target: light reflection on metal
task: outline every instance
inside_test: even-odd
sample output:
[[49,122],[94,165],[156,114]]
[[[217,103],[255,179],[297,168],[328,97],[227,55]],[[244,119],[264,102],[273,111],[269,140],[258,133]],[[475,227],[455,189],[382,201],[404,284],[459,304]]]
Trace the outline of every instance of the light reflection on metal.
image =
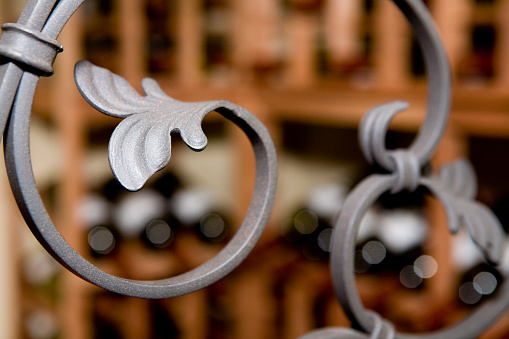
[[[167,96],[152,79],[145,79],[142,84],[146,96],[138,95],[124,79],[87,62],[76,64],[76,79],[79,89],[92,106],[106,114],[124,118],[115,131],[110,142],[110,162],[114,173],[122,184],[130,190],[140,189],[149,177],[169,162],[171,145],[170,132],[177,130],[192,149],[200,150],[206,146],[206,138],[200,127],[203,117],[214,110],[235,123],[247,134],[253,146],[256,159],[256,182],[251,204],[244,221],[228,245],[214,258],[194,270],[176,277],[155,281],[134,281],[111,276],[91,264],[74,251],[55,228],[44,207],[33,176],[29,148],[29,124],[32,101],[39,77],[51,75],[53,61],[62,48],[55,39],[83,0],[29,0],[17,23],[2,25],[4,32],[0,40],[0,129],[4,132],[5,156],[10,183],[18,205],[30,229],[49,253],[70,271],[88,281],[115,292],[131,296],[149,298],[165,298],[193,292],[218,280],[228,273],[244,259],[260,237],[273,205],[277,175],[277,167],[275,149],[266,128],[248,111],[229,102],[223,101],[184,103]],[[450,231],[457,232],[463,224],[471,237],[490,263],[497,263],[502,255],[504,236],[498,221],[487,208],[473,200],[476,192],[475,178],[469,165],[463,161],[444,167],[439,175],[428,177],[421,175],[421,168],[428,162],[443,134],[447,123],[451,96],[449,67],[444,50],[427,9],[420,0],[394,0],[412,25],[422,49],[427,67],[429,88],[428,115],[415,141],[408,149],[385,150],[385,138],[391,118],[409,104],[398,101],[376,107],[367,114],[360,127],[360,145],[367,159],[391,173],[371,175],[360,183],[345,200],[332,237],[331,268],[335,291],[340,302],[353,324],[353,329],[331,328],[313,331],[302,338],[415,338],[420,336],[396,333],[392,324],[373,312],[364,309],[355,286],[354,272],[355,240],[362,217],[379,196],[388,191],[413,190],[423,185],[442,202],[448,215]],[[474,338],[484,332],[509,305],[509,282],[504,282],[497,299],[479,308],[456,326],[423,336],[427,338]],[[480,286],[481,280],[491,282],[487,275],[465,285],[464,292],[489,293],[490,286]],[[409,285],[419,285],[413,280]]]

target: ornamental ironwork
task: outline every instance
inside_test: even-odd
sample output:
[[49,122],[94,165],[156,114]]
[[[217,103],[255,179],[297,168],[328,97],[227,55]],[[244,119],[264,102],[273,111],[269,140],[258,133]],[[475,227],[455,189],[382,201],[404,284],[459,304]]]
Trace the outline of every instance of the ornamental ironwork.
[[[206,114],[216,111],[239,126],[251,141],[256,159],[256,179],[250,207],[242,224],[230,242],[215,257],[193,270],[171,278],[153,281],[138,281],[125,279],[107,274],[84,259],[64,239],[55,227],[44,207],[34,179],[29,148],[29,125],[32,102],[39,78],[53,74],[52,63],[63,49],[56,39],[62,29],[83,0],[29,0],[16,24],[3,24],[3,33],[0,39],[0,127],[4,133],[5,158],[10,184],[18,205],[31,231],[46,250],[68,270],[87,281],[114,292],[139,298],[167,298],[194,292],[220,279],[233,270],[251,251],[260,237],[271,213],[277,182],[277,163],[275,147],[267,130],[255,116],[245,109],[226,101],[214,101],[191,103],[179,101],[168,96],[153,79],[143,79],[142,86],[145,95],[138,94],[127,81],[107,70],[82,60],[75,66],[75,79],[79,91],[90,104],[102,113],[124,119],[115,130],[109,143],[109,158],[112,171],[120,182],[129,190],[139,190],[149,177],[169,163],[171,152],[171,132],[178,132],[189,147],[199,151],[207,145],[207,139],[200,126]],[[427,188],[444,206],[448,216],[450,232],[456,233],[463,225],[488,262],[496,264],[502,257],[504,235],[500,223],[487,207],[474,200],[476,192],[475,175],[467,161],[461,160],[445,167],[436,175],[424,175],[422,169],[429,161],[443,135],[448,119],[451,95],[451,81],[447,57],[427,8],[420,0],[394,0],[413,28],[424,55],[428,77],[428,105],[426,118],[413,144],[408,149],[386,150],[385,139],[389,124],[394,115],[407,108],[407,103],[399,101],[377,106],[366,115],[360,126],[360,144],[365,157],[371,162],[387,170],[388,174],[373,174],[366,178],[349,194],[335,225],[330,261],[333,284],[338,300],[352,322],[352,328],[325,328],[308,333],[302,338],[475,338],[486,330],[506,309],[509,303],[509,282],[505,281],[497,299],[485,304],[455,326],[423,335],[397,333],[391,323],[363,306],[355,287],[354,266],[355,241],[361,218],[369,207],[385,192],[413,191],[420,186]]]

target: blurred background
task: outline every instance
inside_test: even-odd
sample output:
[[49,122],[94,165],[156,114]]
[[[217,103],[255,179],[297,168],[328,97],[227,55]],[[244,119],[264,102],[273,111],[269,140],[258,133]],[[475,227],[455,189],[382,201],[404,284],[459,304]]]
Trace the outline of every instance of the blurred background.
[[[118,184],[108,166],[107,151],[109,137],[120,120],[102,115],[87,104],[74,87],[73,66],[81,58],[124,76],[139,91],[142,77],[155,77],[168,95],[183,101],[226,99],[250,110],[267,126],[279,151],[280,177],[275,209],[262,239],[244,263],[224,279],[203,290],[177,298],[153,301],[118,296],[84,282],[61,268],[32,237],[13,202],[5,174],[0,176],[2,226],[0,230],[0,337],[36,339],[141,338],[295,338],[322,326],[350,326],[332,291],[328,262],[334,216],[340,211],[346,195],[359,180],[375,170],[363,158],[356,139],[359,120],[373,106],[396,99],[409,100],[410,108],[394,120],[386,142],[389,148],[409,146],[426,111],[426,78],[421,53],[407,22],[390,0],[86,0],[58,38],[65,50],[55,61],[55,76],[41,80],[34,103],[31,136],[33,167],[46,206],[61,233],[80,254],[108,273],[132,279],[162,279],[188,271],[212,257],[229,241],[242,221],[250,200],[254,179],[254,157],[246,136],[234,125],[214,112],[205,118],[204,129],[210,143],[204,151],[194,154],[174,134],[171,163],[147,182],[141,192],[129,193]],[[416,192],[382,196],[363,218],[356,254],[357,287],[365,305],[393,322],[398,330],[408,332],[428,331],[452,325],[480,304],[495,297],[509,267],[488,267],[464,234],[449,235],[443,209],[437,201],[419,188]],[[429,168],[433,170],[462,156],[471,159],[479,177],[479,200],[493,208],[506,228],[509,224],[509,156],[509,0],[430,0],[424,1],[435,18],[451,61],[454,85],[450,124]],[[20,0],[0,0],[0,22],[15,22],[25,2]],[[483,338],[509,338],[509,314],[503,317]]]

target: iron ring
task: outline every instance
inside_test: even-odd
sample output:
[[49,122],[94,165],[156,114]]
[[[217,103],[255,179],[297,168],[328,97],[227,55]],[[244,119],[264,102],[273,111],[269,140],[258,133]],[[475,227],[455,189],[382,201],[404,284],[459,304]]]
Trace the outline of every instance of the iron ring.
[[[369,207],[384,193],[390,191],[394,184],[394,175],[374,174],[363,180],[349,195],[336,222],[333,237],[330,260],[330,267],[334,289],[337,297],[344,311],[352,322],[352,327],[368,333],[372,333],[376,324],[369,310],[365,310],[356,287],[354,267],[354,258],[357,234],[360,226],[360,222]],[[488,300],[457,324],[441,330],[420,334],[396,333],[395,338],[400,339],[414,339],[418,338],[437,339],[461,339],[476,338],[486,331],[504,312],[509,305],[509,284],[507,280],[501,286],[497,299]],[[427,186],[425,180],[421,180],[420,184]],[[441,196],[437,196],[438,200],[443,201]]]
[[253,147],[256,163],[256,171],[255,186],[251,202],[244,221],[228,244],[215,257],[192,270],[183,274],[163,280],[148,281],[130,280],[111,275],[101,270],[87,261],[74,250],[58,231],[51,220],[44,206],[35,182],[32,166],[29,145],[30,117],[33,98],[38,80],[36,75],[25,73],[22,78],[5,135],[4,144],[7,171],[12,190],[19,207],[29,227],[43,247],[66,268],[78,276],[96,285],[117,293],[135,297],[156,299],[179,296],[193,292],[209,285],[223,277],[230,272],[248,255],[259,239],[269,218],[274,201],[277,182],[277,162],[275,148],[268,132],[261,122],[245,109],[241,108],[234,110],[222,107],[215,110],[239,126],[247,135]]

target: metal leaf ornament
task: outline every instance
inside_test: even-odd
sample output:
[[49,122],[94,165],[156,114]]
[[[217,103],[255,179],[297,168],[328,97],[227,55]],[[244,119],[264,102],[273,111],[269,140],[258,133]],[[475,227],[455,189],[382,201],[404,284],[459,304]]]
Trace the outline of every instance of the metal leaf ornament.
[[422,184],[427,187],[440,199],[444,206],[449,219],[449,227],[452,233],[458,232],[463,224],[466,227],[468,234],[476,245],[482,252],[486,260],[491,264],[496,264],[501,260],[504,248],[505,240],[505,236],[502,225],[489,208],[479,202],[474,201],[477,190],[477,183],[474,171],[470,164],[467,160],[462,159],[443,167],[438,176],[422,179]]
[[88,102],[98,110],[107,115],[115,117],[125,118],[113,132],[109,145],[109,161],[113,172],[121,184],[129,190],[139,190],[153,174],[167,165],[171,156],[171,132],[178,132],[186,144],[195,151],[202,151],[207,146],[207,139],[201,127],[204,116],[218,108],[225,105],[226,101],[212,101],[193,103],[181,102],[166,95],[159,86],[156,81],[150,78],[143,79],[142,84],[144,96],[140,95],[126,80],[106,69],[98,67],[86,61],[81,61],[76,64],[75,71],[75,78],[79,91]]

